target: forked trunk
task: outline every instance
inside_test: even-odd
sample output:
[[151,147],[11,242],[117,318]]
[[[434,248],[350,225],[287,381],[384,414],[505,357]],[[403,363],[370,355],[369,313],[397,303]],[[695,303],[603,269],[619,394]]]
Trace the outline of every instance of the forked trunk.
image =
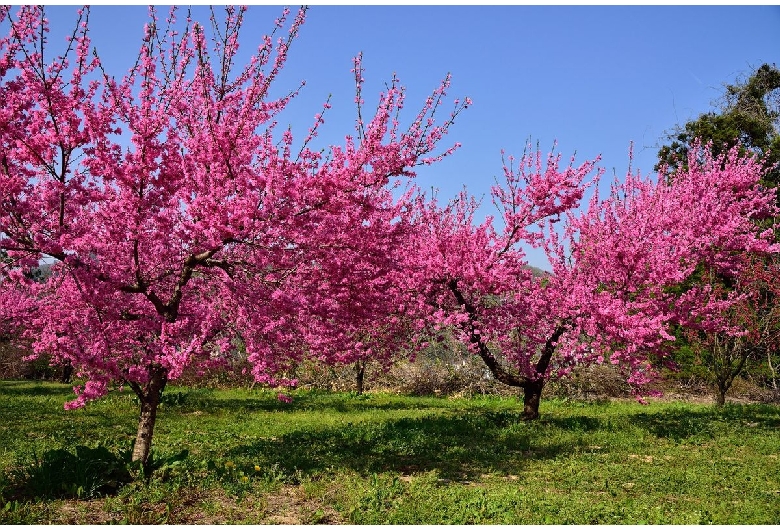
[[544,380],[540,379],[533,382],[528,382],[523,388],[523,403],[524,405],[522,419],[525,421],[536,420],[539,416],[539,409],[542,391],[544,384]]
[[715,405],[722,408],[725,404],[725,398],[726,394],[733,384],[734,380],[741,374],[746,362],[752,351],[741,338],[720,340],[720,336],[716,334],[712,352],[712,360],[709,368],[714,372],[716,389],[715,394]]
[[133,384],[133,388],[140,400],[140,413],[137,434],[132,454],[132,462],[141,462],[145,469],[148,465],[148,461],[150,453],[157,411],[164,388],[167,382],[167,371],[160,367],[151,370],[149,382],[143,387]]
[[476,324],[477,311],[475,306],[469,302],[460,290],[455,279],[451,279],[447,284],[459,305],[465,309],[469,316],[466,329],[469,333],[469,340],[476,348],[476,352],[482,359],[497,381],[509,386],[523,388],[524,396],[524,408],[522,420],[534,420],[538,418],[541,395],[547,373],[559,339],[566,332],[568,324],[567,320],[562,321],[557,325],[541,350],[539,358],[535,366],[535,379],[505,370],[490,350],[487,343],[483,340]]
[[715,402],[716,406],[721,407],[725,406],[725,396],[733,384],[736,377],[741,371],[744,364],[744,358],[735,369],[731,370],[727,367],[724,371],[716,375],[716,381]]
[[551,336],[547,340],[541,352],[540,358],[535,366],[537,377],[535,380],[527,380],[523,386],[524,396],[524,408],[522,417],[524,421],[536,420],[539,416],[539,409],[542,391],[546,381],[544,374],[546,374],[553,356],[558,341],[566,329],[564,325],[558,325]]

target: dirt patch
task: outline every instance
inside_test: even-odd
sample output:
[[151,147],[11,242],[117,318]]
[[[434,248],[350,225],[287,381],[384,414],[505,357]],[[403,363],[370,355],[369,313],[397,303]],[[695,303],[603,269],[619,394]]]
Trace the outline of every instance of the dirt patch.
[[49,521],[54,524],[82,525],[119,523],[142,524],[196,524],[201,525],[245,523],[254,524],[282,524],[289,525],[312,524],[345,524],[344,520],[335,509],[307,496],[299,486],[285,486],[273,492],[250,495],[240,499],[228,495],[222,490],[201,491],[193,490],[183,490],[177,493],[176,498],[157,502],[135,502],[131,499],[60,500],[49,507],[50,513]]
[[262,522],[268,524],[345,524],[342,516],[331,507],[323,504],[315,499],[308,498],[300,487],[286,486],[279,491],[265,495],[264,500],[266,504],[266,516]]
[[63,501],[55,509],[53,506],[53,516],[51,522],[53,524],[65,524],[70,525],[77,524],[81,525],[106,524],[115,522],[110,513],[106,512],[104,508],[104,500],[99,499],[95,500],[67,500]]

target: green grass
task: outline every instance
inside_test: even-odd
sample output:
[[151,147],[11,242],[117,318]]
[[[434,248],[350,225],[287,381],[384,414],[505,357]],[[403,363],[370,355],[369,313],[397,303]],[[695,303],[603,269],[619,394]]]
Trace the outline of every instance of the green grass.
[[[780,523],[780,408],[766,405],[728,405],[720,411],[710,406],[657,401],[645,406],[632,402],[591,403],[551,400],[542,403],[542,419],[529,423],[520,422],[522,409],[517,400],[493,397],[462,399],[406,397],[387,394],[356,395],[295,391],[291,405],[279,402],[273,392],[168,388],[158,419],[153,448],[156,470],[153,476],[117,484],[114,490],[81,489],[67,481],[101,468],[87,458],[105,453],[76,447],[103,447],[122,460],[134,439],[137,407],[131,393],[116,393],[82,410],[65,412],[61,404],[72,397],[68,385],[0,381],[0,522],[43,523],[125,522],[138,523],[192,523],[247,522],[389,524],[617,524]],[[54,458],[70,460],[68,477],[51,477],[47,463]]]

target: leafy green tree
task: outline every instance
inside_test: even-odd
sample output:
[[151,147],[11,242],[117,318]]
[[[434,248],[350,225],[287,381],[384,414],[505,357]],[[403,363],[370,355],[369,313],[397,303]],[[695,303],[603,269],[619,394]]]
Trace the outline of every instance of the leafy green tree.
[[712,141],[714,154],[718,155],[740,142],[743,148],[753,152],[760,157],[766,157],[767,168],[771,168],[764,176],[765,183],[772,186],[780,184],[780,136],[780,70],[775,65],[763,64],[746,79],[739,79],[733,84],[726,84],[724,93],[718,103],[719,109],[702,114],[697,118],[677,127],[666,136],[667,143],[660,148],[656,170],[665,165],[670,168],[672,174],[679,164],[686,164],[688,151],[694,139],[699,138],[704,142]]

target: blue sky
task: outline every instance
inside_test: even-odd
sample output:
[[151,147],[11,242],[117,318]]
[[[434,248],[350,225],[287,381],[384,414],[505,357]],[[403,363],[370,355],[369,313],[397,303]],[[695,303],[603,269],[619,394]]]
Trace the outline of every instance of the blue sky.
[[[385,83],[395,71],[408,90],[407,107],[411,115],[448,71],[453,77],[451,96],[472,98],[474,105],[460,116],[447,141],[462,143],[462,149],[441,164],[419,170],[419,184],[426,188],[437,187],[442,200],[454,196],[464,185],[476,196],[488,195],[495,176],[501,173],[501,150],[520,155],[528,138],[548,151],[555,141],[566,159],[576,150],[579,161],[600,155],[608,174],[626,174],[629,144],[635,142],[633,168],[650,173],[664,132],[708,110],[726,83],[764,63],[780,63],[780,6],[330,6],[314,5],[292,50],[287,68],[276,84],[280,92],[294,89],[305,78],[306,88],[279,121],[302,137],[330,93],[332,106],[319,140],[324,145],[342,143],[344,136],[352,133],[355,114],[352,57],[363,51],[366,83],[363,94],[369,109]],[[145,6],[97,7],[92,7],[92,36],[109,71],[120,75],[133,62],[148,10]],[[270,29],[281,7],[251,7],[242,42],[249,52]],[[55,28],[70,26],[73,8],[51,7],[48,13]],[[528,254],[532,265],[545,267],[546,259],[538,252]],[[205,8],[196,7],[196,17],[206,21]]]

